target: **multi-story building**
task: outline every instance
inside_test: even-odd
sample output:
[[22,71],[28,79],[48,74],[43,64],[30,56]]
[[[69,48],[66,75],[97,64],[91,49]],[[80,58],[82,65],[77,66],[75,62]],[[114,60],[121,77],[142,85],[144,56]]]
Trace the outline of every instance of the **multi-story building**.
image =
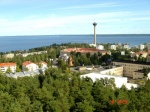
[[106,53],[110,55],[111,55],[111,52],[109,51],[103,50],[99,50],[95,48],[67,48],[69,49],[64,49],[60,51],[60,56],[62,56],[66,55],[70,56],[70,53],[73,52],[80,52],[82,54],[91,53],[92,54],[96,53],[97,55],[98,52],[102,54],[103,55],[107,54]]
[[147,49],[150,49],[150,44],[146,44]]
[[116,50],[116,45],[112,45],[111,44],[110,49],[115,50]]
[[141,49],[142,51],[145,47],[145,45],[141,44],[139,46],[140,51]]
[[136,57],[134,56],[139,57],[140,56],[146,58],[148,54],[147,52],[134,52],[136,53],[132,53],[131,56],[132,57]]
[[16,63],[0,63],[0,71],[4,73],[10,68],[10,69],[12,73],[16,72]]
[[28,61],[27,61],[22,64],[22,69],[24,72],[27,68],[28,70],[29,71],[34,71],[38,69],[39,68],[38,65],[32,62]]
[[123,47],[123,49],[129,49],[129,44],[124,44]]
[[123,66],[123,76],[130,77],[134,79],[140,78],[143,77],[143,73],[142,75],[141,72],[139,76],[138,72],[135,71],[143,70],[145,68],[150,68],[150,63],[143,64],[139,63],[124,62],[115,62],[114,60],[113,65],[116,65]]

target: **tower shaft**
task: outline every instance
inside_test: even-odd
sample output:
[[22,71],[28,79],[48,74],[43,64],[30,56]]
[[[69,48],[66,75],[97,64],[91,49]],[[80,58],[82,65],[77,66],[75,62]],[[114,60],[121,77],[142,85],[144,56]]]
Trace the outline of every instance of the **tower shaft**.
[[94,43],[96,46],[96,27],[97,23],[95,22],[93,23],[94,29]]

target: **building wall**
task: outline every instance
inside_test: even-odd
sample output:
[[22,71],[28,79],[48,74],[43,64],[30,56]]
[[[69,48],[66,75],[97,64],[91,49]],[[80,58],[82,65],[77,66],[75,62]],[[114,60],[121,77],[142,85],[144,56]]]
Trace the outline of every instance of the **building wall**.
[[8,53],[10,54],[5,54],[4,57],[7,58],[13,58],[14,56],[14,54],[12,53]]
[[113,62],[113,65],[116,65],[123,66],[123,75],[129,77],[133,78],[133,76],[135,73],[133,72],[140,70],[142,70],[144,68],[150,68],[150,65],[137,64],[131,63],[117,62]]
[[133,79],[137,79],[142,78],[145,76],[143,74],[145,73],[138,72],[134,72],[133,75]]
[[5,73],[9,67],[10,67],[10,68],[13,73],[16,72],[16,66],[1,66],[0,69],[3,73]]
[[146,47],[142,44],[140,44],[139,47],[140,50],[142,50]]
[[150,62],[150,57],[147,57],[147,62]]
[[29,64],[27,66],[23,66],[23,70],[25,70],[25,68],[28,68],[28,71],[34,71],[38,69],[39,68],[38,65],[37,65],[33,63]]
[[112,45],[111,44],[110,49],[116,50],[116,45]]
[[123,76],[123,66],[119,67],[118,67],[106,70],[100,72],[101,74],[105,74],[119,76]]

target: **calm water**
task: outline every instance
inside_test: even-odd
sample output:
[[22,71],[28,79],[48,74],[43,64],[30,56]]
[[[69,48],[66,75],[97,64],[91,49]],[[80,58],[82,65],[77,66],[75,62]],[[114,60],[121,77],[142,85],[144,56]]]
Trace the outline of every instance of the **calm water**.
[[[46,46],[48,46],[54,43],[56,43],[58,44],[71,42],[72,43],[93,43],[94,37],[93,39],[93,35],[48,35],[44,36],[0,36],[0,52],[7,52],[17,50],[27,50],[31,48]],[[97,43],[127,43],[132,45],[130,46],[133,46],[145,43],[150,43],[150,34],[146,35],[97,35]]]

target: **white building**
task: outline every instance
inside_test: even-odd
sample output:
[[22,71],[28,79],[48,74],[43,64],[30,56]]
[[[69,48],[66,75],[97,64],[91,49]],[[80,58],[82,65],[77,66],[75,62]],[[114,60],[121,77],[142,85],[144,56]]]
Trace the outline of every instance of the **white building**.
[[99,79],[105,79],[105,78],[109,79],[113,78],[114,80],[114,82],[117,88],[120,88],[124,85],[127,89],[129,89],[130,91],[131,87],[137,88],[138,85],[136,84],[127,83],[127,77],[115,76],[110,75],[106,75],[98,73],[91,73],[83,75],[79,76],[82,78],[86,78],[87,77],[91,78],[94,83],[97,79],[101,80]]
[[99,45],[95,48],[99,50],[104,50],[104,46],[103,45]]
[[112,45],[111,44],[110,49],[115,50],[116,50],[116,45]]
[[139,46],[140,51],[141,49],[142,51],[145,47],[145,45],[141,44]]
[[40,68],[44,68],[42,69],[48,68],[47,63],[42,61],[43,62],[38,63],[40,64]]
[[147,49],[150,49],[150,44],[146,44]]
[[34,71],[38,69],[39,68],[38,65],[29,61],[27,61],[22,64],[22,69],[23,71],[26,70],[27,67],[28,71]]
[[128,44],[124,44],[123,47],[123,49],[129,49],[129,45]]
[[7,58],[13,58],[14,56],[14,54],[12,53],[7,53],[9,54],[5,54],[4,57]]
[[125,51],[121,51],[121,55],[125,55]]
[[16,72],[16,63],[0,63],[0,72],[1,70],[4,74],[6,72],[9,67],[12,73],[13,71],[13,73]]

